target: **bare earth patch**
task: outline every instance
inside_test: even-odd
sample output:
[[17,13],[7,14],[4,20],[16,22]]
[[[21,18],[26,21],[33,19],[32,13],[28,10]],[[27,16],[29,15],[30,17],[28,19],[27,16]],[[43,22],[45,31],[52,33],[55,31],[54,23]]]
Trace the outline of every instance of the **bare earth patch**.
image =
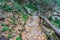
[[[42,32],[41,27],[39,26],[39,17],[38,16],[32,16],[31,18],[28,19],[27,23],[26,23],[26,25],[25,25],[25,31],[22,33],[22,40],[47,40],[47,38],[46,35]],[[34,17],[34,18],[33,18]]]

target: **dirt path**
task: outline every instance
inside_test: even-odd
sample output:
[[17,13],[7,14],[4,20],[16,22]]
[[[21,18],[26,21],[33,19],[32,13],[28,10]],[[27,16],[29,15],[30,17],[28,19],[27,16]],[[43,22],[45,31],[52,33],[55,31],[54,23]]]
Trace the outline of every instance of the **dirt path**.
[[42,32],[41,27],[39,25],[39,21],[40,21],[38,16],[33,16],[29,18],[25,26],[25,30],[22,34],[22,40],[47,40],[47,39],[46,35]]

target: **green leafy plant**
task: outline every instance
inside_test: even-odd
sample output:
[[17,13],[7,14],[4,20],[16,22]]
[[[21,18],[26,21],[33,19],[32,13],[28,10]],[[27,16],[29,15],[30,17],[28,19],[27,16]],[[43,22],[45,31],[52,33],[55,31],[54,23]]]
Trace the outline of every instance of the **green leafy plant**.
[[25,5],[25,6],[33,10],[37,10],[36,6],[31,4],[29,4]]
[[18,11],[21,11],[22,9],[21,5],[19,5],[19,4],[14,2],[13,5],[14,3],[14,7],[13,8]]
[[60,20],[54,16],[51,16],[49,20],[50,20],[52,24],[53,24],[58,28],[60,28]]
[[2,21],[1,26],[6,26]]
[[13,38],[15,36],[11,34],[7,34],[9,35],[6,37],[11,38]]
[[28,15],[22,14],[21,13],[23,21],[26,22],[29,17]]
[[6,3],[2,4],[1,2],[0,6],[3,10],[10,11],[10,12],[14,10],[13,9],[12,6],[11,6]]
[[0,0],[0,2],[6,2],[8,0]]
[[10,29],[9,28],[8,26],[3,26],[2,32],[3,30],[4,32]]
[[16,37],[16,40],[22,40],[22,38],[20,37]]

